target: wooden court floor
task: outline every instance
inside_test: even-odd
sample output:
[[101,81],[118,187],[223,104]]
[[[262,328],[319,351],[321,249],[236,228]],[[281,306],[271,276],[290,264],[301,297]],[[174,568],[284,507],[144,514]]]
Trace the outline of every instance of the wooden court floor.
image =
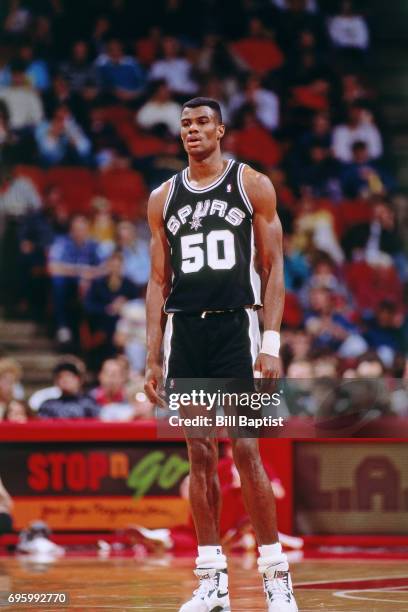
[[[196,584],[191,571],[191,560],[166,557],[138,560],[126,558],[70,557],[62,559],[50,565],[10,557],[0,558],[0,592],[67,592],[70,599],[68,606],[46,604],[34,606],[12,605],[0,606],[0,610],[40,610],[44,612],[63,610],[106,611],[125,611],[136,610],[154,612],[177,612],[181,603],[189,597]],[[359,612],[408,611],[408,561],[304,560],[291,567],[300,612]],[[233,558],[230,562],[230,588],[233,612],[253,612],[265,610],[260,579],[256,571],[254,557],[246,558]]]

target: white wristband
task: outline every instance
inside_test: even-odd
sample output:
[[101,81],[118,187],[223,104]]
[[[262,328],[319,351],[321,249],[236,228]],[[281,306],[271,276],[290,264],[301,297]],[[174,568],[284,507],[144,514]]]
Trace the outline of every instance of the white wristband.
[[263,335],[263,339],[261,348],[260,352],[276,357],[280,356],[279,355],[280,343],[280,333],[272,330],[266,330]]

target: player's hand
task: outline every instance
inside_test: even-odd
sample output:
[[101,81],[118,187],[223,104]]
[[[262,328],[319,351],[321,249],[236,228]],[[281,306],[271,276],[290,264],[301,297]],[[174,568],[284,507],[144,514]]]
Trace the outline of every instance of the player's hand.
[[281,374],[281,365],[280,358],[269,355],[265,353],[259,353],[254,366],[255,373],[255,377],[265,379],[276,379],[280,378]]
[[159,383],[162,377],[162,369],[159,363],[154,363],[152,364],[148,364],[146,368],[144,389],[147,396],[151,402],[157,405],[165,406],[163,399],[159,395],[157,391]]

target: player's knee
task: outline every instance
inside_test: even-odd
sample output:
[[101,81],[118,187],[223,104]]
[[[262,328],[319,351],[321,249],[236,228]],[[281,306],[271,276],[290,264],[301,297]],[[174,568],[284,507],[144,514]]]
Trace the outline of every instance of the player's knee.
[[190,439],[188,442],[189,453],[189,457],[192,471],[196,467],[203,469],[207,469],[209,464],[214,463],[216,458],[213,445],[210,440],[196,439]]
[[239,470],[244,470],[250,467],[255,460],[256,462],[259,457],[258,443],[256,439],[241,439],[235,439],[232,444],[234,461],[236,465]]

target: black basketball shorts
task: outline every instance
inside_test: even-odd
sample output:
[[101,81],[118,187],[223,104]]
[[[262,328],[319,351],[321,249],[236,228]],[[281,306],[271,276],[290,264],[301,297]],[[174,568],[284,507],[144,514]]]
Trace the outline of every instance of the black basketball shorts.
[[244,308],[231,311],[207,312],[204,317],[202,313],[173,313],[168,315],[164,338],[164,380],[171,378],[218,378],[253,379],[253,366],[260,348],[260,336],[257,312],[248,308]]

